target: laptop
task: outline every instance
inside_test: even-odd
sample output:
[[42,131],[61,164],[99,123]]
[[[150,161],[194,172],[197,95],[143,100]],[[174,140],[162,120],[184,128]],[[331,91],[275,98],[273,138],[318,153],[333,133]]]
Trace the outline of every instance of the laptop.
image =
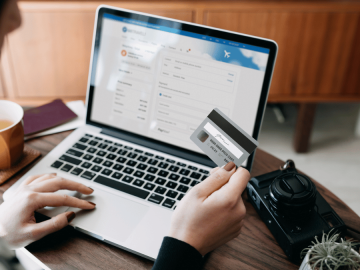
[[[47,207],[38,211],[49,218],[65,211],[75,211],[77,216],[71,224],[75,229],[108,243],[152,260],[156,260],[163,238],[169,230],[171,217],[174,210],[184,196],[193,187],[206,179],[215,164],[190,140],[190,136],[206,116],[216,107],[256,139],[259,134],[277,53],[277,46],[275,41],[148,14],[102,5],[97,9],[95,22],[87,91],[86,122],[67,137],[5,193],[5,200],[11,196],[22,181],[30,175],[55,172],[60,176],[92,187],[96,191],[90,196],[84,196],[67,190],[59,192],[93,201],[98,206],[92,211],[84,211],[67,207]],[[254,153],[242,165],[250,171],[253,163]]]

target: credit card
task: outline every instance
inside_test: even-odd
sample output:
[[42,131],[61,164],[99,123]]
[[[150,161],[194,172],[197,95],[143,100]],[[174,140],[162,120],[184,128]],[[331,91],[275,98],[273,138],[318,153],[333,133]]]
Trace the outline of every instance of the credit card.
[[221,167],[231,161],[235,163],[238,168],[258,146],[258,142],[247,133],[217,108],[215,108],[194,132],[190,138],[204,153],[220,167]]

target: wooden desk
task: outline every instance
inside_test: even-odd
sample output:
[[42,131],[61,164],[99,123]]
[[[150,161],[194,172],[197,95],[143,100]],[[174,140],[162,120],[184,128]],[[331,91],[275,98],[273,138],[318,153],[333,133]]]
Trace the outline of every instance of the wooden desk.
[[[61,231],[51,235],[27,247],[31,253],[51,269],[147,269],[151,269],[153,262],[133,254],[104,243],[98,240],[76,231],[69,226]],[[298,267],[289,261],[266,226],[261,220],[255,210],[246,199],[246,195],[243,195],[247,210],[244,227],[240,236],[214,251],[207,257],[204,269],[298,269]],[[323,186],[313,180],[319,191],[341,217],[348,226],[355,228],[360,228],[360,218],[343,202]],[[256,154],[254,166],[252,172],[253,177],[279,168],[284,162],[259,149]],[[31,140],[25,144],[42,152],[44,156],[67,136],[70,132],[61,133]],[[5,192],[25,171],[0,187],[0,192]],[[348,236],[359,239],[359,235],[352,235]]]

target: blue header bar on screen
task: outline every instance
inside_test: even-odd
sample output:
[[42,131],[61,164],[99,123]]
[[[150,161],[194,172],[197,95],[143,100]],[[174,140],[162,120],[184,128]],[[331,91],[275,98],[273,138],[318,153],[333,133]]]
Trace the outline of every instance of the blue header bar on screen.
[[154,24],[136,20],[132,19],[125,18],[118,16],[106,13],[102,16],[105,18],[120,21],[126,23],[144,27],[157,30],[168,32],[175,34],[186,36],[203,40],[216,43],[245,49],[259,52],[269,54],[270,50],[269,49],[260,47],[232,41],[217,38],[205,35],[198,34],[169,27]]

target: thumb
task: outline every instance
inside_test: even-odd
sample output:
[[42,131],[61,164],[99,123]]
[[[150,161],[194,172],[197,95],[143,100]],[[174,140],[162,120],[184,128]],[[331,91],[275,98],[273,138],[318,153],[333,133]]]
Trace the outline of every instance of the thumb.
[[66,212],[61,214],[60,214],[48,220],[32,225],[31,231],[32,231],[33,240],[36,241],[42,238],[47,235],[57,231],[67,226],[75,217],[76,216],[74,212]]

